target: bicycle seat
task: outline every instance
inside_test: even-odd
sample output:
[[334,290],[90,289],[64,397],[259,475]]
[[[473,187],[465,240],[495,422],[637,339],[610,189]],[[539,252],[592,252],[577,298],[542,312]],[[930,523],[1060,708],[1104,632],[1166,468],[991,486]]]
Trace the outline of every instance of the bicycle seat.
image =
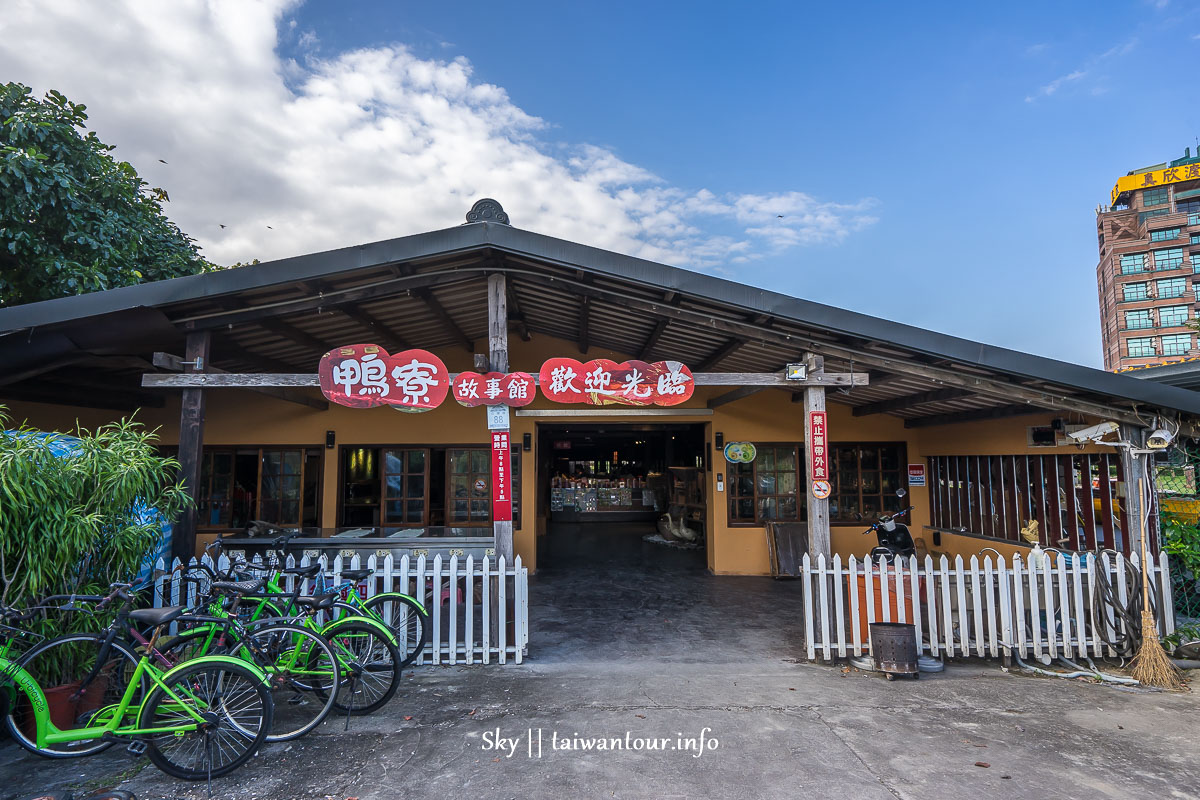
[[373,570],[363,568],[365,569],[345,569],[340,572],[342,580],[359,581],[373,574]]
[[240,581],[214,581],[211,586],[217,590],[240,594],[247,594],[259,591],[263,588],[265,581],[262,579],[252,579]]
[[339,594],[335,592],[325,594],[316,596],[303,596],[296,598],[296,604],[301,607],[312,610],[324,610],[332,607]]
[[140,609],[129,612],[129,618],[137,622],[156,627],[168,623],[180,616],[186,610],[186,606],[172,606],[168,607]]
[[308,578],[315,576],[321,569],[320,564],[313,563],[306,566],[301,566],[286,568],[282,570],[283,573],[295,575]]

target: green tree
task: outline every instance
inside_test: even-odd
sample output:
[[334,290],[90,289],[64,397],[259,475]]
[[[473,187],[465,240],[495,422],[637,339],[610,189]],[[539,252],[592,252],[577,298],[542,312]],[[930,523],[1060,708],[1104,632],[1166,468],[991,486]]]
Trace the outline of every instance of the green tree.
[[169,199],[163,190],[148,187],[129,163],[115,160],[109,153],[114,148],[101,142],[94,132],[85,132],[86,108],[51,90],[41,101],[33,96],[30,88],[17,83],[0,84],[0,306],[13,305],[193,274],[214,268],[200,256],[196,243],[163,215],[161,202]]

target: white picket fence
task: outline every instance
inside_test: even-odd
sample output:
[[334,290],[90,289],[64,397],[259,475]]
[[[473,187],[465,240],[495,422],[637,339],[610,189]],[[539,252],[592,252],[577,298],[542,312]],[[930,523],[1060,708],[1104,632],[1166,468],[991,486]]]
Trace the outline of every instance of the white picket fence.
[[[1018,554],[1010,563],[1001,558],[971,556],[970,560],[926,557],[921,563],[915,556],[894,566],[863,559],[818,556],[814,561],[806,553],[801,562],[804,599],[804,621],[808,658],[829,660],[870,653],[868,623],[876,621],[914,624],[918,651],[929,655],[995,657],[1016,653],[1023,658],[1113,656],[1118,654],[1107,644],[1120,628],[1110,606],[1093,602],[1097,576],[1103,571],[1123,605],[1132,592],[1142,592],[1142,585],[1128,585],[1123,555],[1099,557],[1065,558],[1048,554],[1042,564],[1024,563]],[[1167,556],[1164,552],[1149,571],[1162,636],[1175,630]],[[1135,567],[1139,561],[1135,555],[1130,560]]]
[[[410,595],[423,603],[429,612],[427,644],[416,664],[521,663],[528,647],[528,572],[518,555],[509,566],[501,559],[434,555],[433,559],[403,555],[397,560],[390,554],[380,557],[372,554],[362,563],[358,554],[347,559],[338,554],[331,563],[324,554],[317,558],[327,575],[332,574],[332,585],[340,585],[342,569],[370,568],[375,572],[359,584],[359,595],[365,600],[381,592],[395,591]],[[157,563],[153,603],[157,607],[195,603],[197,585],[179,579],[181,562],[177,557],[169,569],[161,558]],[[249,562],[250,572],[264,575],[270,568],[257,555]],[[315,560],[307,554],[298,560],[289,554],[283,567],[306,566]],[[294,576],[286,575],[283,582],[289,592],[294,588]],[[225,569],[229,562],[223,554],[217,568]],[[188,571],[195,570],[196,559],[191,560]],[[209,556],[203,556],[204,563],[214,566]]]

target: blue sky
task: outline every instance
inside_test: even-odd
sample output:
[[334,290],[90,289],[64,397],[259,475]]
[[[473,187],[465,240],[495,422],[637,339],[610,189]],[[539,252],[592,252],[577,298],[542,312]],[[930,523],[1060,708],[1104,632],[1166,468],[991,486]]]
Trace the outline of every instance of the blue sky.
[[[97,130],[154,183],[171,189],[173,216],[217,258],[274,257],[456,224],[474,194],[493,194],[512,214],[515,225],[715,273],[784,292],[941,331],[1099,367],[1094,209],[1125,170],[1177,157],[1200,136],[1200,113],[1192,77],[1200,46],[1200,10],[1195,3],[884,4],[558,3],[265,2],[260,14],[233,4],[188,2],[169,12],[125,3],[134,26],[79,19],[87,4],[18,2],[15,20],[0,25],[0,74],[88,102]],[[337,160],[356,147],[381,163],[399,160],[404,146],[404,170],[373,189],[383,199],[411,186],[413,210],[383,224],[344,223],[321,230],[326,197],[297,190],[347,173]],[[73,47],[70,20],[91,31],[81,48],[118,75],[127,67],[137,92],[89,75],[86,56],[76,69],[34,58],[34,45]],[[147,123],[149,109],[169,119],[189,91],[215,111],[169,131]],[[210,176],[242,136],[248,153],[264,139],[253,166],[230,163],[225,184]],[[366,171],[343,187],[347,208],[374,178]],[[134,57],[139,37],[176,45]],[[424,120],[397,138],[385,134],[414,115]],[[264,207],[285,215],[266,234]],[[279,131],[306,125],[302,143]],[[277,232],[291,221],[297,229],[284,243]],[[226,146],[206,150],[205,130]],[[241,224],[216,229],[222,212]],[[276,151],[281,167],[264,167]],[[421,138],[444,145],[420,149]]]

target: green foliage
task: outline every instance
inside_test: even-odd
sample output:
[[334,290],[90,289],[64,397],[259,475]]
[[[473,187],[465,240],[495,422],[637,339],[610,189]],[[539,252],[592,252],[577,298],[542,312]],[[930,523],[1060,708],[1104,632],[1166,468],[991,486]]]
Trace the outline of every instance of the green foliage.
[[168,199],[164,190],[148,187],[129,163],[115,160],[94,132],[83,132],[87,118],[84,107],[51,90],[42,101],[33,97],[29,88],[17,83],[0,84],[0,306],[13,305],[198,273],[214,268],[200,256],[196,244],[164,216],[160,202]]
[[1170,558],[1172,591],[1176,613],[1188,619],[1200,618],[1200,528],[1191,519],[1163,510],[1161,517],[1163,540],[1162,547]]
[[[16,434],[0,435],[0,580],[4,586],[0,604],[25,607],[45,596],[58,593],[105,594],[112,582],[129,582],[160,535],[160,524],[138,521],[137,503],[156,508],[169,520],[174,520],[191,500],[176,478],[179,463],[155,451],[156,434],[127,419],[88,432],[79,428],[73,435],[81,441],[76,453],[64,458],[55,455],[48,444],[59,435],[38,436],[38,431],[22,426]],[[0,405],[0,431],[11,426]]]

